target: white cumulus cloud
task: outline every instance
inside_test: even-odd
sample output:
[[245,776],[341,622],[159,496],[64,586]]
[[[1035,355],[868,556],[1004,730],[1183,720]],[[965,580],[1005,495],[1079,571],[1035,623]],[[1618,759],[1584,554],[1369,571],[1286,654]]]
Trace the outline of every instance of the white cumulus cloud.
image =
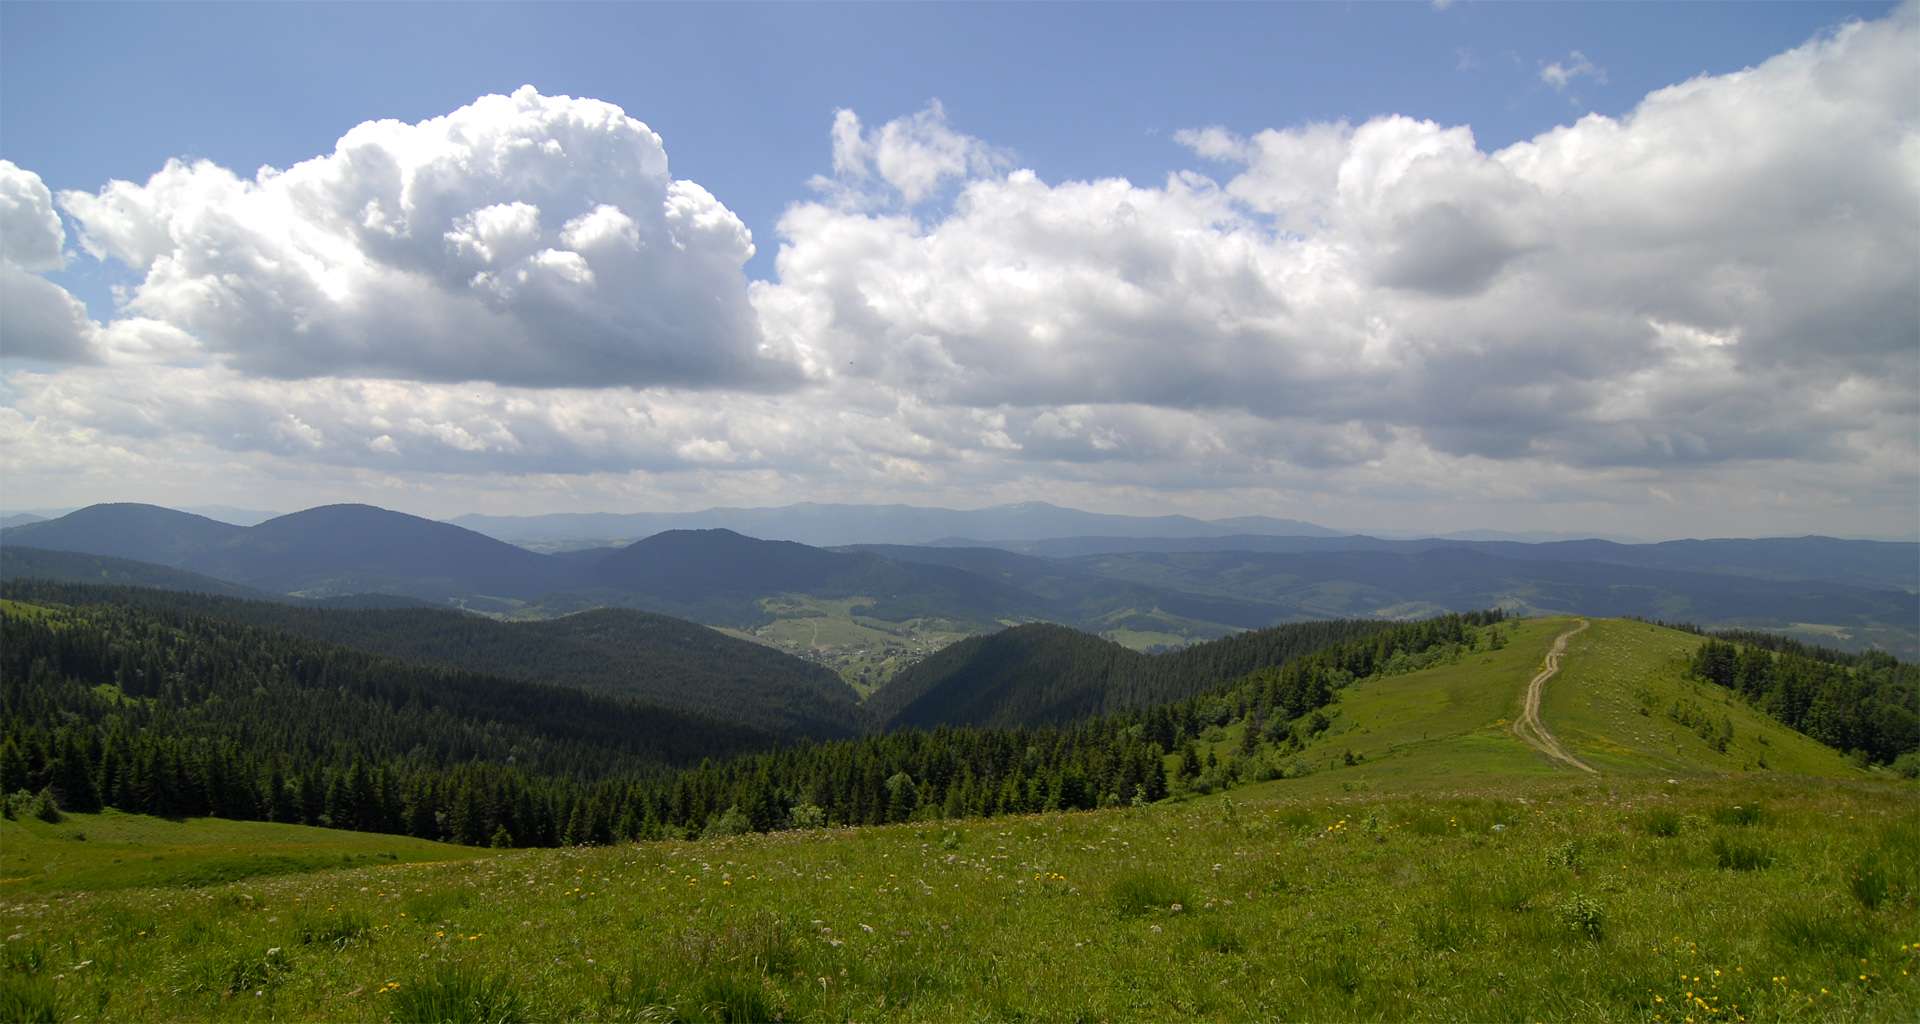
[[1008,165],[1008,155],[979,139],[956,131],[949,124],[943,105],[936,99],[920,112],[886,122],[878,128],[866,128],[852,109],[837,110],[831,131],[834,179],[816,179],[816,186],[848,198],[871,195],[873,185],[881,184],[909,207],[920,203],[949,181],[991,173]]
[[750,234],[739,219],[701,186],[671,177],[660,136],[610,103],[541,94],[527,86],[420,123],[368,122],[349,131],[329,154],[248,178],[207,162],[170,162],[143,184],[116,180],[95,193],[68,191],[59,196],[90,254],[123,263],[141,275],[124,312],[175,326],[227,363],[248,373],[281,377],[348,375],[568,386],[613,383],[762,388],[786,386],[798,378],[795,356],[765,347],[746,299],[742,265],[754,252]]
[[65,232],[54,206],[51,192],[37,174],[0,159],[0,357],[31,359],[52,362],[89,361],[95,357],[93,342],[97,327],[90,319],[84,305],[61,287],[37,275],[41,272],[55,270],[65,265]]

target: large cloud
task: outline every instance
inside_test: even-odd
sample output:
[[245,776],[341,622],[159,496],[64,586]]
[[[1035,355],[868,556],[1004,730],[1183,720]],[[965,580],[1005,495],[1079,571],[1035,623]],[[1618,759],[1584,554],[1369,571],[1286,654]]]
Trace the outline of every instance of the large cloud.
[[62,198],[87,247],[142,273],[121,319],[89,329],[104,365],[12,374],[0,388],[0,463],[15,471],[67,462],[74,478],[108,481],[144,460],[191,461],[207,479],[311,476],[336,488],[430,487],[446,512],[467,496],[496,508],[915,498],[957,504],[1036,498],[1114,507],[1278,511],[1350,526],[1353,511],[1392,526],[1396,507],[1448,508],[1447,525],[1538,526],[1542,502],[1610,531],[1909,531],[1920,474],[1920,90],[1920,32],[1911,6],[1881,22],[1849,27],[1737,74],[1697,79],[1653,94],[1622,118],[1590,117],[1493,153],[1467,129],[1398,116],[1239,135],[1216,127],[1179,136],[1203,166],[1150,186],[1115,179],[1050,183],[950,124],[938,106],[872,127],[843,110],[830,129],[833,174],[783,216],[776,279],[743,286],[746,230],[704,190],[669,178],[658,138],[610,106],[520,92],[417,125],[362,125],[329,156],[249,180],[208,165],[171,164],[148,182]]
[[126,305],[129,312],[180,328],[239,370],[278,378],[335,375],[568,386],[595,384],[774,387],[797,378],[793,355],[764,347],[746,300],[742,265],[754,251],[748,231],[733,213],[695,182],[671,178],[660,136],[613,105],[593,100],[544,96],[526,86],[510,96],[486,96],[446,116],[414,124],[369,121],[346,133],[331,154],[246,179],[212,163],[171,162],[142,185],[116,180],[95,194],[65,191],[60,198],[89,253],[125,263],[144,276]]
[[1912,6],[1877,24],[1850,26],[1739,74],[1699,79],[1654,93],[1622,119],[1595,116],[1494,153],[1479,149],[1470,130],[1401,117],[1264,132],[1247,139],[1213,128],[1180,136],[1200,156],[1238,167],[1226,184],[1185,172],[1154,188],[1116,180],[1049,185],[1027,171],[971,180],[948,216],[930,221],[821,203],[797,205],[781,222],[780,283],[757,286],[755,299],[771,336],[829,353],[833,370],[958,406],[1140,404],[1413,429],[1445,453],[1589,464],[1682,464],[1736,459],[1852,457],[1888,439],[1882,413],[1910,407],[1920,356],[1913,283],[1920,278],[1920,74],[1920,39]]
[[88,316],[85,306],[59,286],[36,274],[61,268],[65,262],[65,231],[54,208],[51,193],[37,174],[0,159],[0,357],[23,358],[54,362],[85,361],[93,359],[92,341],[96,326]]

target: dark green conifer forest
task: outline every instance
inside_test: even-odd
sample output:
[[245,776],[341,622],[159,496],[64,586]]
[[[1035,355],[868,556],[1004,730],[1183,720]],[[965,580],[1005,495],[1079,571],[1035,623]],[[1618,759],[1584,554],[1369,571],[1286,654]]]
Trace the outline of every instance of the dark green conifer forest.
[[[195,596],[19,581],[6,585],[0,613],[0,793],[47,791],[62,808],[292,822],[486,845],[544,846],[723,832],[1088,809],[1227,787],[1286,771],[1256,751],[1297,749],[1329,723],[1324,711],[1354,679],[1407,672],[1501,642],[1500,611],[1454,614],[1412,623],[1317,622],[1248,633],[1174,654],[1141,656],[1060,627],[1023,627],[967,641],[929,658],[918,693],[892,714],[893,730],[812,742],[628,697],[379,654],[313,636],[364,640],[365,626],[392,611],[313,611]],[[1709,641],[1694,670],[1817,739],[1884,763],[1920,746],[1912,710],[1915,670],[1889,658]],[[1210,740],[1240,723],[1240,744],[1223,758]],[[963,720],[918,726],[938,706]],[[991,707],[984,724],[964,720],[968,708]],[[518,665],[538,664],[537,643],[520,653]]]

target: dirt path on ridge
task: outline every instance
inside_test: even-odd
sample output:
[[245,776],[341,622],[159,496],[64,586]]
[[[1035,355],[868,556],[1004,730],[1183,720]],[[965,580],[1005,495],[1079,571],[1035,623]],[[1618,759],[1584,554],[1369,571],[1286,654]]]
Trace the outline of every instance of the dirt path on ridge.
[[1596,770],[1569,754],[1540,720],[1539,713],[1542,689],[1547,680],[1557,673],[1569,639],[1590,627],[1590,623],[1583,619],[1578,626],[1559,635],[1555,640],[1546,658],[1545,667],[1529,681],[1522,717],[1511,725],[1512,731],[1518,738],[1551,758],[1591,774],[1598,774]]

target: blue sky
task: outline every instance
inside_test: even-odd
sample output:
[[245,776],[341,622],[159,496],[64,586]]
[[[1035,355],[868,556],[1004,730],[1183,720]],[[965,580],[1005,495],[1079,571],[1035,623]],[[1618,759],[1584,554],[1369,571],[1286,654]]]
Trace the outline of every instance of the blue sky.
[[0,476],[44,506],[120,500],[283,508],[354,499],[432,515],[871,501],[970,506],[1036,500],[1116,512],[1279,515],[1353,528],[1569,530],[1648,536],[1808,533],[1910,536],[1920,521],[1920,243],[1920,4],[1484,4],[593,4],[0,4]]
[[[350,126],[376,117],[416,121],[521,85],[616,103],[666,137],[675,175],[700,181],[739,214],[762,243],[749,275],[771,277],[772,225],[830,158],[823,133],[837,107],[882,120],[910,113],[937,97],[956,124],[1009,150],[1048,181],[1115,176],[1149,184],[1192,162],[1171,137],[1176,130],[1217,124],[1240,131],[1395,113],[1473,127],[1482,148],[1496,148],[1591,112],[1618,114],[1660,85],[1749,66],[1849,18],[1884,16],[1889,3],[1460,3],[1438,10],[1420,3],[1226,4],[460,4],[7,4],[0,7],[0,130],[6,155],[58,188],[94,189],[109,178],[143,179],[170,156],[203,157],[238,170],[287,165],[325,151]],[[1540,68],[1578,50],[1605,72],[1558,91],[1541,81]],[[104,291],[87,283],[97,267],[75,265],[74,282],[96,304]]]

